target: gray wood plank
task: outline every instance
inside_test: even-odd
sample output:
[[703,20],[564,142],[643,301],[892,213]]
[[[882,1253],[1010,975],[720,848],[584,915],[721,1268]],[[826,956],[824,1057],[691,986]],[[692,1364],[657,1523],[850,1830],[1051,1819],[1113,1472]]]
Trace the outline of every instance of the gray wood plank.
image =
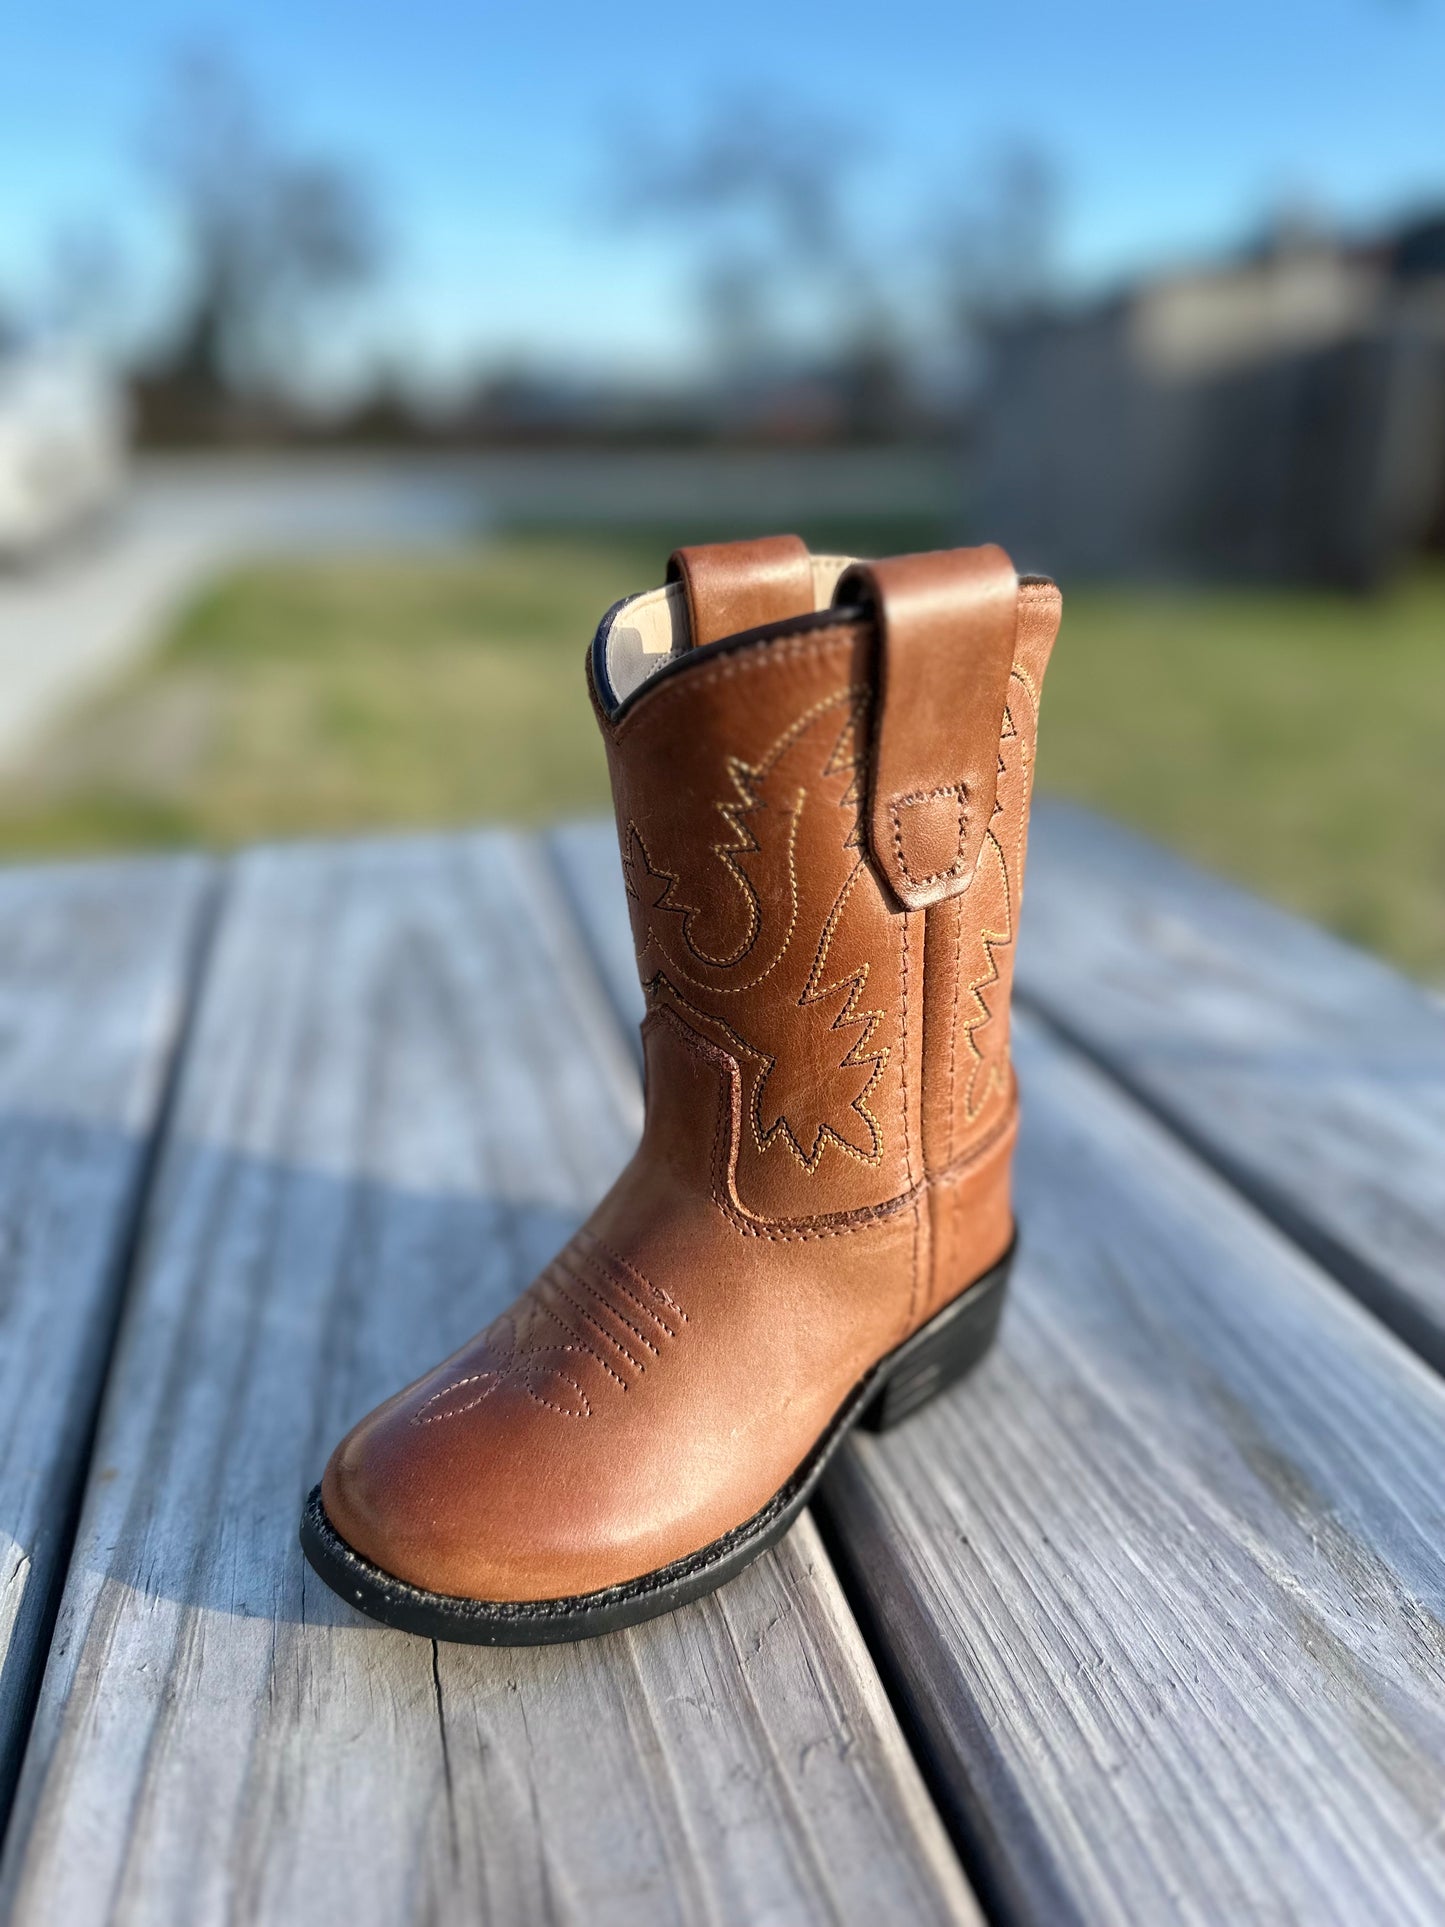
[[[1000,1349],[972,1380],[885,1439],[851,1442],[827,1485],[822,1517],[866,1629],[909,1719],[991,1919],[1079,1923],[1438,1923],[1445,1909],[1445,1386],[1190,1150],[1048,1029],[1020,1014],[1016,1033],[1025,1107],[1017,1186],[1023,1248]],[[620,981],[626,928],[609,827],[571,830],[562,874]],[[1029,918],[1057,884],[1032,880]]]
[[71,1533],[134,1220],[174,1045],[180,1029],[208,872],[198,860],[32,867],[0,872],[0,1822],[8,1806]]
[[972,1380],[884,1439],[853,1445],[827,1488],[824,1515],[874,1642],[882,1641],[990,1917],[1013,1922],[1439,1925],[1445,1897],[1445,1384],[1108,1079],[1025,1018],[1016,1037],[1026,1113],[1017,1174],[1022,1250],[1000,1348]]
[[1040,805],[1031,841],[1028,903],[1018,965],[1020,994],[1167,1120],[1438,1368],[1445,1369],[1445,1007],[1379,961],[1086,811],[1047,801]]
[[620,1024],[640,1063],[640,1041],[635,1033],[646,1012],[625,902],[623,870],[615,829],[612,821],[592,819],[564,823],[548,833],[547,846],[565,896],[586,939],[599,976]]
[[18,1923],[423,1920],[642,1922],[973,1920],[972,1901],[810,1523],[724,1594],[650,1626],[577,1648],[514,1651],[432,1646],[364,1622],[309,1574],[295,1544],[297,1510],[331,1443],[349,1421],[499,1309],[557,1244],[625,1156],[640,1120],[636,1073],[535,848],[513,838],[481,837],[252,854],[234,876],[164,1154],[5,1861],[4,1892]]

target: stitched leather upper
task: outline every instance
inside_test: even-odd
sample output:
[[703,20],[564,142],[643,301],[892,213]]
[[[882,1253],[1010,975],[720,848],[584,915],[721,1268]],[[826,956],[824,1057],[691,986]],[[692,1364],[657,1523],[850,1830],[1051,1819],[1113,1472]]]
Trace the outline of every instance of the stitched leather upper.
[[[355,1428],[333,1457],[322,1486],[327,1513],[344,1539],[386,1571],[437,1592],[500,1600],[560,1598],[626,1581],[697,1550],[758,1512],[791,1476],[860,1378],[880,1357],[999,1257],[1012,1237],[1008,1174],[1016,1118],[1007,1020],[1040,684],[1060,613],[1051,585],[1024,585],[1009,613],[1010,658],[991,718],[989,812],[970,833],[968,877],[927,908],[904,908],[869,835],[881,663],[875,619],[856,615],[690,654],[611,721],[602,713],[640,975],[647,989],[645,1129],[638,1153],[583,1228],[499,1321]],[[900,768],[982,728],[971,716],[916,718],[893,708],[888,719]],[[940,854],[958,836],[956,811],[938,810]],[[904,846],[911,867],[935,861],[923,836]],[[948,769],[967,792],[977,759]],[[994,656],[980,680],[993,703]],[[972,617],[955,640],[974,647]]]

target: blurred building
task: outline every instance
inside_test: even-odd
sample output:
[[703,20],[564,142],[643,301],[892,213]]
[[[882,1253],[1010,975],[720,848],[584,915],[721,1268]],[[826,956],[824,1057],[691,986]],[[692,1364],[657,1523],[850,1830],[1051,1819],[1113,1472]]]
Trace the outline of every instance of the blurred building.
[[1412,552],[1445,545],[1445,214],[1366,246],[1288,233],[1219,266],[1145,280],[1092,309],[1020,318],[994,331],[979,428],[979,520],[1027,565],[1078,575],[1184,575],[1327,582],[1368,588]]

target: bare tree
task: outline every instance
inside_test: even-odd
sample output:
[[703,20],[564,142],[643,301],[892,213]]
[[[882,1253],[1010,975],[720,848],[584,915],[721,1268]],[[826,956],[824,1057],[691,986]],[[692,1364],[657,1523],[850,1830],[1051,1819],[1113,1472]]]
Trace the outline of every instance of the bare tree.
[[[1029,144],[1009,147],[972,171],[962,194],[935,180],[893,197],[860,194],[859,168],[871,154],[867,135],[854,120],[826,118],[795,99],[721,100],[692,132],[671,142],[637,141],[622,155],[619,207],[625,217],[660,224],[692,255],[701,303],[720,364],[734,375],[778,366],[799,346],[828,377],[842,417],[855,432],[888,433],[905,421],[946,415],[967,383],[969,351],[993,325],[1048,297],[1054,286],[1059,179],[1050,158]],[[935,376],[946,360],[957,372],[942,383]]]
[[875,334],[876,304],[867,248],[859,247],[850,208],[849,179],[866,148],[853,128],[784,99],[720,98],[697,128],[672,141],[636,140],[619,154],[617,206],[624,219],[663,226],[691,252],[703,314],[722,364],[735,372],[755,368],[793,339],[811,334],[831,350],[866,326]]
[[362,286],[378,267],[379,247],[374,207],[364,185],[338,163],[293,151],[272,132],[250,89],[234,66],[217,52],[193,53],[179,63],[147,145],[149,165],[175,209],[186,263],[182,307],[165,368],[166,377],[198,401],[287,389],[303,360],[311,324],[328,305]]
[[1061,207],[1061,178],[1051,157],[1031,144],[1016,144],[1003,149],[975,173],[965,200],[942,222],[937,251],[943,271],[945,305],[957,327],[970,338],[1045,302],[1054,292]]

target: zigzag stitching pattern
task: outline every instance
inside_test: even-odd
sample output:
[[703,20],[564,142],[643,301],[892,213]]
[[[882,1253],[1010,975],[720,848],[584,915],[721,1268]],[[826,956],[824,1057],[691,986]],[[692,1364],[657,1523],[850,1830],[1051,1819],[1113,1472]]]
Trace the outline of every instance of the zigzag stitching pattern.
[[[796,929],[799,910],[796,865],[796,840],[807,792],[800,788],[791,811],[788,832],[788,867],[791,913],[781,944],[770,963],[755,976],[742,983],[721,985],[706,982],[673,963],[678,976],[710,995],[738,995],[749,991],[765,980],[784,961]],[[635,839],[651,877],[667,879],[667,888],[651,908],[682,916],[684,940],[687,941],[687,919],[697,913],[667,902],[679,878],[671,873],[655,869],[635,823],[629,822],[629,836]],[[640,900],[628,874],[627,893]],[[702,958],[720,969],[733,967],[720,961]],[[688,941],[694,955],[700,954]],[[753,850],[761,847],[753,840]]]
[[780,1137],[806,1173],[814,1174],[828,1141],[856,1160],[873,1168],[881,1161],[883,1145],[881,1126],[866,1102],[885,1070],[891,1053],[887,1045],[869,1053],[866,1049],[885,1014],[880,1010],[858,1010],[870,974],[867,961],[829,985],[819,985],[829,946],[846,901],[864,866],[861,861],[854,865],[826,920],[809,978],[798,1005],[805,1008],[846,987],[851,993],[830,1027],[835,1031],[850,1023],[857,1024],[862,1032],[839,1063],[839,1068],[875,1067],[866,1085],[851,1105],[868,1128],[872,1150],[862,1152],[826,1123],[818,1127],[811,1153],[804,1152],[782,1114],[765,1133],[761,1126],[762,1094],[778,1058],[751,1044],[723,1019],[690,1003],[662,971],[649,980],[648,990],[654,994],[663,985],[679,1004],[703,1021],[718,1025],[740,1050],[762,1066],[748,1111],[754,1139],[760,1154]]
[[[991,829],[986,836],[997,852],[1003,875],[1007,926],[1005,933],[980,931],[988,961],[987,971],[967,986],[979,1014],[964,1025],[965,1036],[974,1060],[964,1098],[965,1120],[970,1125],[975,1122],[992,1092],[1005,1086],[999,1065],[991,1066],[985,1090],[975,1097],[979,1073],[986,1065],[975,1034],[995,1017],[982,993],[1000,980],[995,945],[1001,948],[1013,942],[1016,917],[1013,895],[1013,874],[1001,845]],[[1021,866],[1029,810],[1032,762],[1027,737],[1019,732],[1006,705],[1000,741],[1018,740],[1021,764],[1014,856],[1015,866]],[[1035,693],[1028,678],[1016,664],[1011,670],[1011,679],[1017,679],[1033,702]],[[950,1155],[954,1140],[952,1118],[950,1122]],[[999,756],[1000,774],[1005,772],[1004,758]],[[954,1080],[950,1063],[950,1087]]]
[[[871,968],[865,960],[850,973],[826,985],[820,982],[835,933],[848,899],[865,866],[860,860],[849,874],[824,925],[808,982],[798,1000],[800,1008],[807,1008],[846,988],[850,994],[830,1027],[836,1032],[851,1022],[860,1025],[860,1034],[838,1065],[840,1069],[874,1066],[869,1081],[851,1106],[868,1126],[873,1151],[863,1161],[876,1166],[882,1154],[882,1131],[866,1100],[885,1072],[890,1053],[886,1044],[871,1052],[866,1050],[885,1015],[881,1009],[859,1010]],[[811,1159],[802,1159],[805,1170],[815,1171],[825,1134],[857,1158],[863,1155],[825,1124],[819,1128]],[[760,1128],[763,1079],[754,1096],[755,1129]],[[767,1137],[783,1127],[793,1148],[802,1153],[781,1115]]]
[[[722,986],[703,982],[676,964],[655,973],[646,986],[654,996],[664,986],[679,1004],[701,1020],[717,1024],[761,1069],[755,1085],[749,1121],[760,1154],[780,1136],[805,1173],[815,1174],[828,1141],[862,1164],[875,1167],[883,1158],[883,1131],[867,1101],[889,1063],[889,1047],[866,1050],[884,1015],[881,1010],[859,1011],[869,974],[868,963],[825,986],[819,981],[842,911],[864,864],[856,863],[827,917],[799,1006],[805,1009],[846,988],[849,996],[831,1026],[834,1031],[855,1022],[862,1032],[839,1063],[839,1069],[873,1067],[868,1083],[850,1105],[867,1127],[871,1150],[862,1152],[826,1122],[818,1127],[811,1151],[805,1152],[782,1114],[765,1133],[760,1120],[765,1085],[778,1060],[750,1043],[722,1018],[688,1001],[674,977],[711,996],[736,994],[752,989],[780,965],[792,942],[799,913],[796,873],[796,834],[807,792],[800,788],[791,811],[788,846],[791,911],[784,939],[772,961],[748,983]],[[762,914],[756,891],[736,859],[762,848],[744,819],[766,808],[755,787],[818,716],[844,703],[848,711],[822,770],[825,777],[846,770],[852,775],[838,806],[854,810],[854,821],[842,847],[857,849],[862,840],[860,724],[870,697],[866,685],[854,684],[818,700],[791,722],[756,765],[729,756],[726,767],[740,800],[716,804],[734,838],[732,844],[715,843],[710,847],[744,890],[751,908],[749,934],[729,959],[711,958],[692,942],[689,925],[698,910],[672,900],[680,877],[654,865],[635,821],[629,820],[629,850],[624,862],[626,892],[641,905],[630,848],[634,840],[650,875],[666,884],[650,908],[681,917],[683,937],[694,957],[716,968],[732,968],[751,950],[761,930]]]
[[[854,684],[818,700],[791,723],[755,765],[730,755],[725,762],[738,799],[715,804],[734,840],[714,842],[710,847],[742,891],[750,909],[746,935],[728,957],[712,957],[692,940],[691,927],[699,907],[671,901],[680,879],[676,873],[654,868],[635,822],[629,821],[629,833],[642,849],[649,874],[666,882],[666,887],[650,908],[680,917],[683,940],[696,960],[715,969],[732,969],[748,955],[762,930],[762,911],[755,887],[737,860],[762,848],[744,819],[768,807],[756,793],[756,786],[775,766],[784,753],[818,716],[846,701],[850,711],[822,773],[833,774],[844,768],[858,768],[858,755],[840,762],[844,741],[867,705],[867,686]],[[789,870],[792,887],[792,913],[783,949],[787,948],[797,917],[796,879]],[[631,875],[630,853],[624,861],[628,894],[641,901]],[[857,781],[850,784],[844,802],[856,802]],[[804,792],[800,792],[794,807],[794,825],[801,810]]]
[[[980,930],[980,936],[987,958],[987,969],[967,987],[978,1014],[964,1023],[964,1035],[974,1059],[970,1072],[964,1100],[966,1122],[973,1124],[992,1091],[997,1086],[998,1066],[987,1066],[975,1034],[993,1020],[994,1014],[982,993],[997,983],[1000,975],[994,946],[1004,947],[1013,942],[1013,914],[1011,888],[1006,857],[991,829],[985,839],[995,848],[1003,876],[1007,928],[1003,932]],[[983,1092],[974,1098],[980,1072],[987,1069],[990,1074]]]

